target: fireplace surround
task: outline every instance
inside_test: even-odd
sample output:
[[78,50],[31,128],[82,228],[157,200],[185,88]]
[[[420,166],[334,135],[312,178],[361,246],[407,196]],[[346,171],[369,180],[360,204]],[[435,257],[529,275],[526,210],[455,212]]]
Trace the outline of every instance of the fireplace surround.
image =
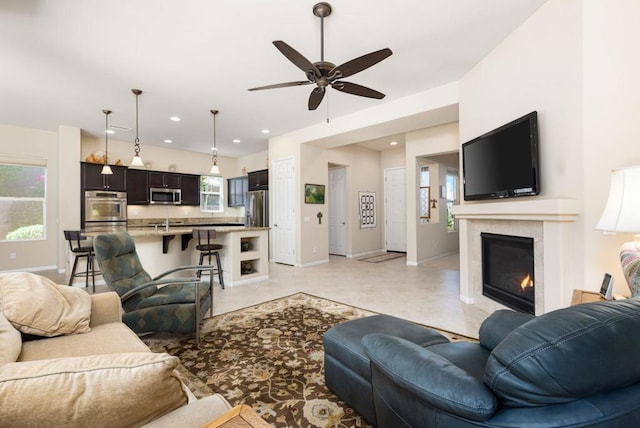
[[535,314],[538,315],[570,305],[572,290],[583,281],[582,273],[574,268],[580,264],[579,255],[572,250],[581,240],[577,229],[582,208],[580,202],[574,199],[544,199],[538,197],[512,201],[501,201],[482,203],[466,203],[454,206],[453,212],[459,223],[460,249],[460,299],[467,304],[473,304],[490,313],[506,306],[482,295],[481,232],[499,234],[514,235],[534,238]]

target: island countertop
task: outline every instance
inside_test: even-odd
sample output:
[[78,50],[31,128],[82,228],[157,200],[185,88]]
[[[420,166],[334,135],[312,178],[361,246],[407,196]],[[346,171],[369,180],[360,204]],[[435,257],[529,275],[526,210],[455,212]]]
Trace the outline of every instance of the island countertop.
[[[162,226],[155,227],[151,226],[142,226],[140,227],[128,227],[126,232],[133,237],[149,237],[158,236],[158,237],[174,235],[183,235],[192,234],[193,230],[199,227],[189,227],[171,226],[167,229],[166,227]],[[218,233],[240,232],[251,231],[269,230],[269,227],[257,227],[235,226],[209,226],[200,228],[207,228],[214,229]],[[101,233],[95,233],[92,235],[97,235]]]

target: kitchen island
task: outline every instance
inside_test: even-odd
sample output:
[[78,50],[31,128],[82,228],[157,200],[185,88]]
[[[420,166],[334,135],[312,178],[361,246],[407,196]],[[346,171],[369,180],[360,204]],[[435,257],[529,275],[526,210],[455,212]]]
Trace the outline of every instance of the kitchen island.
[[[212,227],[216,232],[216,243],[222,244],[223,248],[220,252],[225,285],[232,286],[269,279],[268,248],[268,227],[225,226]],[[130,227],[126,230],[134,239],[139,257],[144,268],[153,276],[157,275],[174,267],[198,264],[200,252],[195,249],[197,243],[192,237],[192,227],[178,226],[142,226],[138,227]],[[208,263],[206,257],[204,263]]]

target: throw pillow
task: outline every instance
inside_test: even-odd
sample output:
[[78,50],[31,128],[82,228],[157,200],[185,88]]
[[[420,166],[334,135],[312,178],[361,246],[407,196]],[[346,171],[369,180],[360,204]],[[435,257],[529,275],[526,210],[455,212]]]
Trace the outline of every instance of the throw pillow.
[[3,315],[1,311],[0,312],[0,366],[17,360],[21,350],[22,342],[20,332],[13,327],[10,323]]
[[84,333],[90,331],[91,296],[82,289],[57,284],[46,278],[32,273],[22,272],[0,273],[0,308],[5,316],[15,328],[23,333],[51,337],[65,334]]
[[3,426],[91,427],[117,427],[140,426],[187,403],[188,399],[175,369],[179,363],[179,358],[164,354],[142,352],[99,355],[10,363],[0,367],[0,420]]

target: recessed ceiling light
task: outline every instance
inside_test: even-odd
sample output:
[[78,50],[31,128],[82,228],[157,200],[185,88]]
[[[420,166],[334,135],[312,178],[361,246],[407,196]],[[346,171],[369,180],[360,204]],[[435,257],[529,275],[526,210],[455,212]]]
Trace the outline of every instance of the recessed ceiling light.
[[239,139],[235,139],[234,138],[233,143],[239,143],[242,141]]
[[181,120],[181,118],[176,116],[172,116],[171,118],[170,116],[170,120],[176,122],[182,121]]
[[105,133],[110,134],[115,134],[115,131],[111,129],[107,129],[106,131],[105,129]]
[[267,129],[263,129],[261,132],[264,134],[268,134],[270,131]]
[[393,141],[389,143],[391,144],[390,145],[394,146],[398,144],[398,143],[397,141]]
[[169,144],[174,142],[172,141],[174,140],[169,139],[165,139],[164,142]]

